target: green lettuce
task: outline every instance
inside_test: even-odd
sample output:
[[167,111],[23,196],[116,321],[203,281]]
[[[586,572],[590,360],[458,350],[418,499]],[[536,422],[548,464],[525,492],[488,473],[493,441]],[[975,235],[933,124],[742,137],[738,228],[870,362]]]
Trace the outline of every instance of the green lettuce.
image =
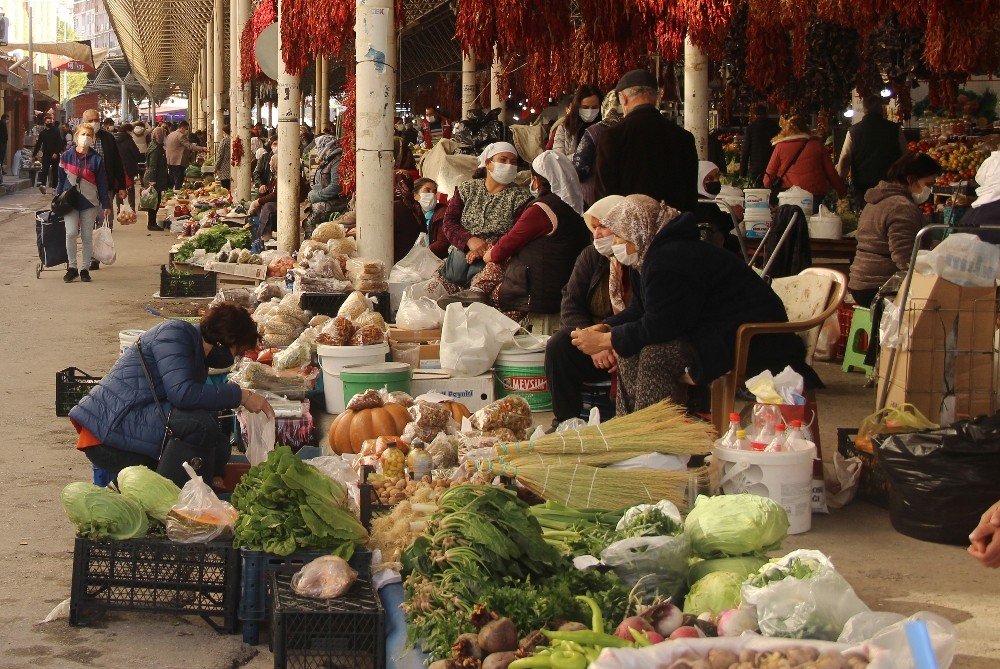
[[102,488],[86,482],[76,482],[68,485],[63,489],[61,496],[63,507],[69,519],[75,525],[78,535],[97,540],[108,538],[118,540],[124,540],[144,536],[149,528],[148,518],[140,505],[130,499],[107,488]]
[[122,495],[138,504],[150,518],[165,524],[167,514],[177,502],[181,490],[173,482],[144,466],[139,465],[125,468],[120,471],[117,478],[118,488]]
[[683,612],[697,616],[707,612],[717,615],[722,612],[731,609],[738,608],[741,602],[741,587],[745,578],[732,572],[720,571],[710,573],[695,582],[685,599]]
[[780,548],[782,541],[786,538],[789,525],[787,514],[781,506],[768,498],[747,494],[711,496],[700,496],[685,521],[685,533],[689,536],[693,551],[701,557],[731,557],[749,555],[759,555]]
[[768,562],[766,558],[757,556],[741,556],[743,557],[720,558],[700,560],[691,565],[688,576],[688,583],[693,584],[708,574],[715,572],[730,572],[738,575],[745,579],[755,573]]

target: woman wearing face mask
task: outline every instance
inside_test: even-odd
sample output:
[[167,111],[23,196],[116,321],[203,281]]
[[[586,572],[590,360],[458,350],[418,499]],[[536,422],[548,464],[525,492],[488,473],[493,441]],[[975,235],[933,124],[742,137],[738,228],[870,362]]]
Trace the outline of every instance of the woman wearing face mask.
[[144,186],[154,188],[157,194],[156,209],[146,209],[147,219],[147,229],[151,231],[159,231],[163,229],[156,222],[157,211],[164,191],[170,183],[170,178],[164,146],[168,131],[161,127],[156,127],[152,132],[145,156],[146,168],[143,177]]
[[445,258],[448,253],[449,243],[443,232],[443,225],[444,217],[447,206],[439,201],[436,182],[431,179],[424,177],[417,180],[414,184],[413,200],[418,204],[420,212],[419,219],[423,225],[423,231],[427,233],[430,250],[441,259]]
[[601,107],[601,120],[588,126],[581,134],[575,151],[572,156],[573,163],[581,183],[585,207],[595,203],[595,170],[597,155],[597,147],[604,131],[618,123],[623,117],[617,94],[613,89],[605,97]]
[[[783,303],[765,282],[733,254],[701,241],[694,215],[683,214],[644,195],[631,195],[609,212],[602,224],[614,234],[612,252],[618,262],[638,272],[629,307],[598,325],[573,331],[573,345],[602,365],[618,367],[617,413],[628,414],[667,398],[684,406],[689,385],[707,385],[731,368],[737,328],[747,322],[787,322]],[[759,335],[753,339],[747,371],[748,377],[767,368],[777,372],[789,364],[806,377],[807,386],[818,382],[814,372],[804,364],[805,349],[801,339],[794,335]]]
[[[231,451],[228,437],[220,429],[214,412],[229,412],[241,406],[254,413],[263,411],[273,418],[273,411],[265,398],[234,383],[207,384],[209,369],[227,369],[234,364],[235,358],[256,347],[258,340],[257,328],[249,312],[233,304],[220,304],[208,310],[198,325],[176,320],[167,320],[143,333],[138,344],[127,349],[100,383],[71,410],[70,417],[79,434],[77,446],[95,466],[107,470],[115,477],[122,468],[141,464],[182,485],[188,478],[181,466],[184,458],[193,464],[207,483],[221,476]],[[161,452],[166,426],[162,415],[169,416],[173,434],[191,447],[174,453],[171,446]]]
[[696,205],[694,212],[698,222],[709,226],[707,241],[737,254],[741,254],[739,243],[735,236],[730,234],[734,226],[733,219],[729,212],[722,209],[716,204],[702,200],[716,200],[722,189],[722,184],[720,180],[720,171],[715,163],[707,161],[699,161],[698,188],[699,201]]
[[558,127],[554,136],[553,149],[570,158],[575,154],[578,144],[584,133],[590,126],[601,120],[601,92],[595,86],[587,85],[582,85],[577,90],[568,109],[565,122]]
[[443,227],[445,236],[452,246],[444,268],[442,284],[451,295],[467,287],[472,278],[484,267],[482,260],[490,244],[495,242],[510,230],[532,197],[528,189],[513,184],[518,172],[517,163],[518,159],[515,147],[508,142],[497,142],[486,147],[480,157],[480,169],[474,174],[474,178],[459,185],[446,210]]
[[[56,197],[75,185],[77,191],[74,209],[64,216],[67,238],[68,269],[64,277],[64,282],[71,282],[78,277],[84,282],[91,282],[89,269],[92,258],[92,238],[99,211],[103,210],[103,218],[111,219],[112,211],[107,176],[102,157],[93,149],[95,133],[90,124],[80,124],[74,134],[74,147],[62,154],[59,164]],[[78,271],[77,240],[78,235],[82,241],[83,271]]]
[[866,204],[859,219],[856,236],[857,251],[850,269],[848,287],[858,305],[867,307],[871,304],[879,288],[897,271],[908,269],[916,234],[925,223],[921,205],[929,198],[934,181],[941,172],[941,166],[925,153],[906,154],[890,167],[886,179],[865,194]]

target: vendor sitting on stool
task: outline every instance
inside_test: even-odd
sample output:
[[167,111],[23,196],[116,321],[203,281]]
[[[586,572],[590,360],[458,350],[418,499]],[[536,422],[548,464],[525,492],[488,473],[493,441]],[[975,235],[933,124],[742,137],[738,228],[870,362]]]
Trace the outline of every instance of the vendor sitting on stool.
[[[265,398],[234,383],[215,385],[207,383],[209,368],[224,369],[234,365],[234,358],[255,347],[258,341],[257,327],[248,311],[235,305],[224,303],[209,309],[198,326],[179,320],[168,320],[143,333],[138,343],[128,348],[98,385],[71,410],[70,417],[79,434],[77,446],[96,467],[105,469],[114,480],[122,468],[141,464],[182,485],[189,479],[181,465],[188,460],[207,483],[221,477],[231,452],[228,436],[223,434],[212,412],[229,411],[241,406],[254,413],[263,411],[273,418],[273,411]],[[170,420],[173,440],[161,453],[166,427],[157,400]]]
[[[572,345],[571,331],[590,327],[603,321],[618,311],[614,308],[611,291],[612,265],[617,265],[610,250],[614,235],[611,231],[601,225],[601,219],[616,205],[625,199],[621,196],[611,195],[600,200],[584,213],[584,219],[594,235],[594,242],[586,247],[578,257],[569,280],[562,291],[560,330],[549,338],[546,348],[545,361],[546,374],[552,399],[555,426],[564,421],[581,416],[583,404],[582,397],[583,384],[607,382],[613,369],[598,365],[608,354],[600,354],[591,358]],[[621,276],[620,264],[615,274]]]
[[[688,385],[707,384],[729,371],[733,362],[736,332],[741,324],[755,322],[788,322],[782,302],[769,286],[734,254],[700,240],[696,219],[644,195],[631,195],[609,212],[603,223],[614,235],[613,253],[619,262],[640,272],[628,308],[595,326],[573,330],[573,345],[589,356],[603,355],[618,366],[617,414],[626,415],[665,399],[685,406]],[[776,372],[789,365],[805,377],[807,388],[819,385],[818,377],[804,362],[805,346],[795,334],[766,334],[752,338],[746,375],[750,376],[768,368]]]

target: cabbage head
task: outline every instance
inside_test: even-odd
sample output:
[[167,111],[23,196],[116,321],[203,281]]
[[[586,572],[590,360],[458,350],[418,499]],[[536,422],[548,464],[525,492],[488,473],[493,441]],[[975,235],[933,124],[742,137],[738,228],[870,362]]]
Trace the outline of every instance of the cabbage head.
[[696,616],[708,612],[717,615],[726,610],[738,608],[741,602],[741,587],[745,578],[733,572],[719,571],[710,573],[694,583],[685,600],[683,609],[685,613]]
[[107,488],[102,488],[86,482],[74,482],[64,488],[61,495],[63,507],[70,521],[74,524],[78,535],[96,540],[108,538],[118,540],[124,540],[144,536],[149,528],[148,519],[142,508],[135,502]]
[[749,494],[709,496],[699,496],[694,507],[685,519],[685,533],[689,536],[693,551],[704,558],[752,555],[759,555],[779,548],[786,537],[789,524],[786,513],[782,507],[771,499]]
[[691,565],[688,576],[688,583],[693,584],[708,574],[721,571],[734,573],[745,579],[754,574],[768,562],[767,558],[756,556],[742,556],[701,560]]
[[125,468],[120,471],[117,478],[118,488],[122,495],[137,503],[149,517],[165,524],[167,513],[178,501],[180,490],[173,482],[144,466],[139,465]]

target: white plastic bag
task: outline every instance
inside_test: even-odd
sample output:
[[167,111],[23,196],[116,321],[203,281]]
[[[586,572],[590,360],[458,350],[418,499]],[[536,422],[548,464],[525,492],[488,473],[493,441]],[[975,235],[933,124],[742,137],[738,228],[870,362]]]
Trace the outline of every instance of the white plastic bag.
[[146,188],[141,190],[140,193],[138,205],[141,210],[154,211],[158,208],[159,200],[155,186],[149,186]]
[[219,499],[209,485],[205,482],[186,461],[182,466],[191,478],[182,488],[177,502],[167,514],[166,531],[169,539],[179,543],[204,543],[231,536],[233,527],[239,514],[232,505]]
[[436,298],[431,297],[428,292],[426,283],[416,283],[404,289],[399,308],[396,315],[396,326],[404,330],[417,330],[437,328],[441,326],[446,312],[437,305]]
[[682,533],[675,536],[634,537],[618,541],[605,548],[600,555],[602,562],[613,569],[617,576],[629,586],[638,586],[638,591],[644,601],[658,595],[665,597],[677,597],[685,585],[690,555],[690,544],[687,536]]
[[956,649],[957,633],[953,624],[941,616],[922,610],[907,619],[899,614],[884,612],[867,612],[858,614],[851,618],[845,626],[839,642],[852,644],[865,643],[871,650],[872,659],[879,661],[879,667],[898,669],[915,669],[916,665],[913,658],[906,631],[906,624],[916,621],[922,621],[926,624],[934,653],[939,667],[946,668],[952,664]]
[[981,240],[975,235],[964,233],[953,233],[932,250],[918,255],[915,271],[923,274],[934,275],[961,286],[989,287],[995,285],[1000,269],[1000,247]]
[[513,336],[520,328],[519,324],[492,307],[481,303],[474,303],[466,307],[456,303],[451,303],[446,310],[443,324],[440,351],[442,368],[453,371],[462,376],[478,376],[491,369],[503,345],[513,340]]
[[[744,605],[754,609],[761,634],[765,636],[815,639],[835,641],[841,634],[850,617],[870,610],[860,599],[846,580],[836,571],[828,558],[822,552],[811,550],[796,550],[767,565],[743,584],[742,593]],[[800,578],[794,574],[808,573]]]
[[94,229],[92,240],[92,256],[101,263],[107,265],[113,265],[116,259],[116,254],[115,245],[112,236],[112,232],[110,227],[103,225]]
[[351,568],[345,560],[339,556],[327,555],[316,558],[308,563],[292,577],[291,582],[292,589],[300,596],[323,599],[330,599],[342,596],[349,591],[358,576],[358,572]]
[[427,237],[426,233],[420,233],[411,250],[398,262],[391,269],[388,279],[389,283],[414,283],[431,279],[435,274],[443,261],[434,254],[428,247]]
[[840,341],[841,333],[838,315],[835,313],[825,320],[821,327],[816,344],[814,356],[816,360],[825,361],[833,360],[836,354],[838,342]]
[[250,465],[254,466],[266,460],[270,452],[274,449],[276,437],[275,419],[264,412],[252,413],[241,407],[237,413],[240,424],[246,429],[248,441],[246,453]]

